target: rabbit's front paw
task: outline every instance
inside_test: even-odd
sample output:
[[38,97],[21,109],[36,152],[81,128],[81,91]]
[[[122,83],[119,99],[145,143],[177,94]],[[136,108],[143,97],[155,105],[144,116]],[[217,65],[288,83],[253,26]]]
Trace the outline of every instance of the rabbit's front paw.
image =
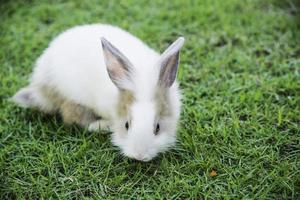
[[109,132],[110,128],[110,122],[107,120],[97,120],[93,122],[91,122],[88,126],[88,131],[92,132],[102,130],[108,130]]

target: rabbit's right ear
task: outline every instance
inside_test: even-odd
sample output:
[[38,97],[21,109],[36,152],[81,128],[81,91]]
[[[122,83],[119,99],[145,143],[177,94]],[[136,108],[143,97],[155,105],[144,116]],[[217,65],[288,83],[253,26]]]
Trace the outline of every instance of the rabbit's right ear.
[[176,78],[179,62],[179,56],[180,50],[183,45],[185,40],[183,37],[179,37],[174,43],[167,48],[161,56],[160,62],[161,68],[159,76],[159,85],[163,87],[167,88],[171,87],[174,82]]
[[101,39],[105,62],[109,76],[113,83],[120,89],[130,89],[131,78],[130,77],[131,74],[133,69],[130,61],[114,46],[107,40],[106,39],[102,37]]

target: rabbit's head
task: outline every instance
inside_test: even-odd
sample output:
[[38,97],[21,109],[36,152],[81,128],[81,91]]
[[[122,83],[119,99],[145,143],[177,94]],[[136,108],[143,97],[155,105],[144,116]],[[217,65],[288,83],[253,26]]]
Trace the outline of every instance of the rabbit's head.
[[160,56],[158,60],[152,61],[144,61],[149,62],[153,65],[147,68],[138,69],[139,66],[134,66],[120,51],[104,38],[102,38],[102,44],[105,61],[109,77],[119,90],[119,96],[117,112],[117,118],[113,125],[113,143],[120,148],[124,155],[142,161],[149,161],[159,153],[164,151],[174,144],[176,140],[176,127],[180,112],[180,95],[176,81],[175,82],[179,61],[179,52],[184,42],[184,38],[180,37]]

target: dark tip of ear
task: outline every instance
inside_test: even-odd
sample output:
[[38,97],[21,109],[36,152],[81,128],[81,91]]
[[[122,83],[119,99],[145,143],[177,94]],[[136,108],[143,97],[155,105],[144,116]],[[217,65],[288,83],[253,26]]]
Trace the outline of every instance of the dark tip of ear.
[[110,42],[106,39],[103,37],[99,38],[101,39],[101,43],[103,47],[110,45]]
[[120,57],[125,59],[127,58],[124,58],[123,54],[110,42],[105,38],[103,37],[101,37],[102,48],[107,50],[108,51],[112,53],[116,56],[120,58]]
[[105,42],[106,41],[105,37],[101,37],[100,40],[101,38],[101,42]]

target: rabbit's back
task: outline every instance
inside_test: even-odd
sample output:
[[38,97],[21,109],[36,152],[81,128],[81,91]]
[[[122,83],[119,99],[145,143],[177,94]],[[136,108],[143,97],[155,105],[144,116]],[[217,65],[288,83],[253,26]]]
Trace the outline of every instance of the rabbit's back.
[[32,78],[32,85],[45,85],[55,89],[66,98],[93,109],[97,113],[105,116],[108,113],[113,113],[117,99],[118,90],[109,78],[104,61],[100,38],[105,37],[121,50],[130,60],[138,70],[143,70],[143,68],[150,66],[150,62],[155,62],[159,57],[159,55],[134,36],[116,27],[105,25],[95,24],[97,25],[87,25],[75,27],[64,32],[54,39],[38,60]]

